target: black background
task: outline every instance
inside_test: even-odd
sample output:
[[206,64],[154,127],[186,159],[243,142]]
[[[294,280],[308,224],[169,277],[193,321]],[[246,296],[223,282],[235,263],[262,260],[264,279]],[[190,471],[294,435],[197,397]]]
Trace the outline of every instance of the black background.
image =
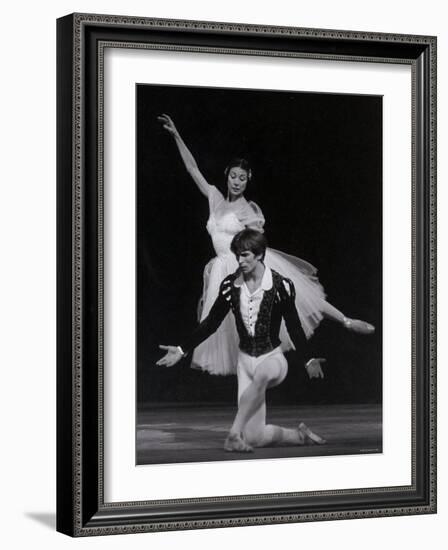
[[327,359],[325,380],[308,380],[302,365],[296,363],[293,353],[288,354],[289,374],[283,384],[267,393],[271,403],[381,403],[382,376],[382,98],[377,96],[220,89],[172,86],[137,85],[137,394],[139,408],[167,403],[236,402],[236,376],[214,376],[189,368],[188,359],[169,369],[153,366],[160,355],[158,344],[175,344],[195,327],[197,303],[201,293],[203,267],[215,255],[206,228],[209,205],[187,173],[173,140],[156,119],[162,113],[170,114],[208,182],[225,191],[224,169],[232,157],[241,156],[249,160],[254,174],[245,196],[260,205],[266,218],[265,232],[270,246],[305,259],[317,267],[329,301],[348,316],[364,319],[376,325],[375,336],[357,335],[330,321],[323,321],[313,337],[321,355]]

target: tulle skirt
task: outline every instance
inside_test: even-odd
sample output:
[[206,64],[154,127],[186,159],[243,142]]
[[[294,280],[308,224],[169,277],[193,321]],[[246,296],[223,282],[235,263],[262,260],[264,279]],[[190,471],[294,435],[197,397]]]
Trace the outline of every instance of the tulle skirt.
[[[323,317],[322,311],[325,300],[325,293],[316,276],[317,269],[305,261],[268,247],[265,258],[265,264],[285,277],[293,281],[296,291],[296,305],[302,327],[307,338],[310,338]],[[229,312],[216,332],[198,346],[193,353],[192,367],[201,369],[215,375],[225,375],[236,374],[237,359],[239,348],[239,339],[233,314]],[[207,316],[218,294],[220,284],[225,277],[235,272],[238,267],[235,257],[232,253],[217,256],[208,263],[204,270],[203,292],[199,307],[198,316],[201,321]],[[283,351],[295,348],[288,334],[283,322],[280,331],[281,346]]]

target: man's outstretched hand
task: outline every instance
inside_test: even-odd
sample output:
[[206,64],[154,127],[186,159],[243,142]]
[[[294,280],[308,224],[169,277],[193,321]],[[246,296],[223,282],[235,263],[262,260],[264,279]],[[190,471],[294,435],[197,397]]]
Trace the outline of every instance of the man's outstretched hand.
[[167,350],[166,354],[160,359],[156,363],[156,365],[170,367],[175,365],[184,355],[178,347],[174,346],[170,346],[160,345],[159,348],[162,349]]
[[324,378],[324,374],[321,365],[326,362],[326,359],[322,358],[313,358],[307,363],[306,368],[309,378]]

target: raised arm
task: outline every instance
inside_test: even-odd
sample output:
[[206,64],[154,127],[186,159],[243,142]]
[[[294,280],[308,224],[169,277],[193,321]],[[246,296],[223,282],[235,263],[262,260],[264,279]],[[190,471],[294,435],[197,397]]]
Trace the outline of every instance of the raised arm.
[[194,158],[181,137],[172,119],[167,114],[163,114],[157,118],[163,125],[163,127],[174,139],[178,149],[187,171],[190,175],[203,195],[207,197],[209,196],[211,186],[202,175]]

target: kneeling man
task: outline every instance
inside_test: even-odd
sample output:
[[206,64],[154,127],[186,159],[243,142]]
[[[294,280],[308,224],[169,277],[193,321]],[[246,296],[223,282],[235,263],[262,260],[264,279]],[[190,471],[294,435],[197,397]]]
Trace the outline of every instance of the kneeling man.
[[[156,364],[171,367],[217,330],[227,313],[232,309],[240,341],[237,370],[238,386],[238,411],[224,445],[225,451],[252,452],[254,447],[282,445],[324,444],[325,440],[314,433],[302,422],[297,428],[287,428],[266,424],[266,390],[280,384],[286,377],[288,366],[280,347],[280,327],[283,319],[297,353],[303,353],[307,343],[295,305],[295,291],[293,282],[263,264],[267,245],[263,234],[255,230],[245,229],[232,238],[231,249],[238,261],[239,269],[222,281],[218,295],[208,315],[190,336],[178,346],[159,346],[168,351]],[[321,365],[324,359],[311,358],[305,366],[310,378],[323,376]]]

